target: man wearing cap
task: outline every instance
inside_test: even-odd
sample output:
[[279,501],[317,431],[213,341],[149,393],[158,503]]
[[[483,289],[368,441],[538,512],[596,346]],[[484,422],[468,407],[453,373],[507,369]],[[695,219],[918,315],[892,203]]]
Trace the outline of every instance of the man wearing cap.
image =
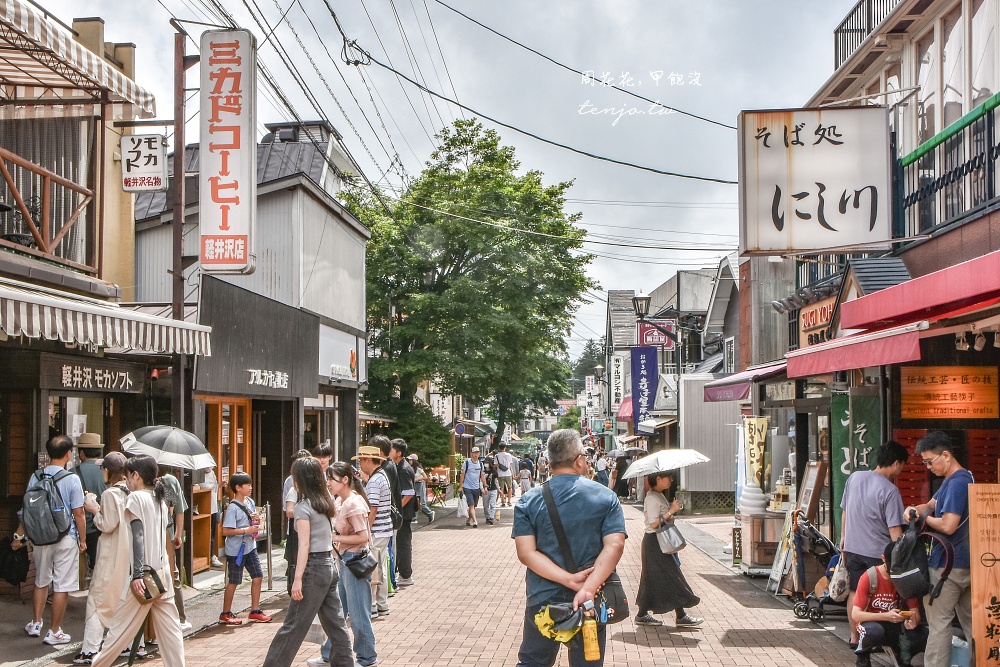
[[[103,455],[104,445],[100,434],[94,433],[84,433],[79,436],[77,444],[79,456],[81,463],[75,469],[76,474],[80,477],[84,493],[91,493],[100,498],[106,488],[102,470],[98,464]],[[95,563],[98,540],[101,534],[94,524],[94,514],[85,511],[86,525],[87,560],[89,569],[93,571]]]
[[433,521],[435,517],[434,511],[430,509],[428,501],[427,490],[427,486],[428,476],[419,462],[418,453],[411,453],[406,457],[414,472],[414,484],[416,497],[419,501],[420,509],[428,518],[429,523]]
[[351,459],[357,461],[363,476],[367,479],[366,492],[370,508],[368,520],[372,537],[372,550],[378,561],[377,579],[373,576],[372,582],[373,588],[371,618],[389,615],[386,561],[389,543],[393,533],[390,511],[391,503],[391,490],[388,478],[381,466],[384,458],[379,447],[367,445],[359,447],[359,454]]
[[471,458],[464,461],[459,484],[468,505],[468,516],[466,526],[479,527],[476,518],[476,507],[483,490],[486,486],[486,481],[483,466],[480,460],[480,449],[477,445],[471,449]]

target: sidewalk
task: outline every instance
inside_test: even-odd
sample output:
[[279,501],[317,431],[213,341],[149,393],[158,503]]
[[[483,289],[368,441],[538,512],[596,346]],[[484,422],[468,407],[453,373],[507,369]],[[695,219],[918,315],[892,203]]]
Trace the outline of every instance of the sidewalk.
[[[428,526],[422,516],[414,542],[414,586],[402,590],[390,600],[391,616],[375,621],[380,666],[431,665],[438,667],[476,665],[483,666],[516,665],[523,613],[523,567],[518,563],[510,535],[512,509],[502,508],[499,525],[466,528],[453,509],[437,508],[438,519]],[[691,517],[682,527],[691,544],[682,554],[684,573],[703,602],[692,611],[707,620],[699,629],[676,630],[668,616],[662,628],[635,626],[631,620],[610,627],[606,665],[731,665],[771,667],[797,667],[801,665],[850,666],[855,661],[845,642],[816,624],[794,618],[789,603],[763,591],[763,580],[749,580],[725,562],[721,543],[712,533],[725,534],[701,517]],[[234,628],[213,625],[186,640],[187,666],[213,667],[234,662],[259,666],[282,620],[288,600],[276,579],[276,593],[262,605],[276,619],[269,625],[252,624]],[[640,575],[641,508],[630,505],[624,507],[630,537],[618,570],[633,597]],[[191,607],[192,622],[215,620],[221,600],[217,594],[202,594]],[[293,664],[302,665],[306,659],[318,655],[317,645],[304,644]],[[1,653],[20,651],[26,639],[22,631]],[[68,664],[71,654],[53,662],[37,661],[31,664]],[[141,663],[146,667],[163,664],[156,658]],[[246,590],[240,589],[240,601],[245,608]],[[562,651],[558,665],[569,664]]]

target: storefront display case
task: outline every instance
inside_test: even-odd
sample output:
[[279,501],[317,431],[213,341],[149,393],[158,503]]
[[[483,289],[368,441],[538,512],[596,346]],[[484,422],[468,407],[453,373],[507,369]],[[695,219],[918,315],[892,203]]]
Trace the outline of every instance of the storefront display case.
[[192,573],[198,573],[209,569],[211,565],[211,532],[212,528],[211,499],[212,491],[195,485],[193,489],[192,515],[192,528],[190,537],[192,554]]
[[783,525],[785,520],[786,512],[768,512],[763,515],[742,517],[742,524],[743,556],[741,566],[742,573],[749,576],[766,576],[770,574],[773,562],[779,547]]

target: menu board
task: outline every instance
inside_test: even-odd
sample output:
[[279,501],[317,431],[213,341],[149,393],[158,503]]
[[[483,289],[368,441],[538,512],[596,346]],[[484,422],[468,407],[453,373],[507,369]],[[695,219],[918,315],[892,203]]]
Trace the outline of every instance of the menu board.
[[998,402],[998,366],[905,366],[900,368],[901,419],[995,419],[1000,417],[1000,406]]

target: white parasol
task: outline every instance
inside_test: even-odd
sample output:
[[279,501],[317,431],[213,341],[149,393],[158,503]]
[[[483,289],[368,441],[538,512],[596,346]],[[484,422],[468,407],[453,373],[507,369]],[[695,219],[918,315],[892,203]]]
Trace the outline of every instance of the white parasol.
[[708,457],[692,449],[670,449],[659,451],[637,460],[630,465],[622,477],[624,480],[648,475],[659,472],[664,472],[711,461]]

